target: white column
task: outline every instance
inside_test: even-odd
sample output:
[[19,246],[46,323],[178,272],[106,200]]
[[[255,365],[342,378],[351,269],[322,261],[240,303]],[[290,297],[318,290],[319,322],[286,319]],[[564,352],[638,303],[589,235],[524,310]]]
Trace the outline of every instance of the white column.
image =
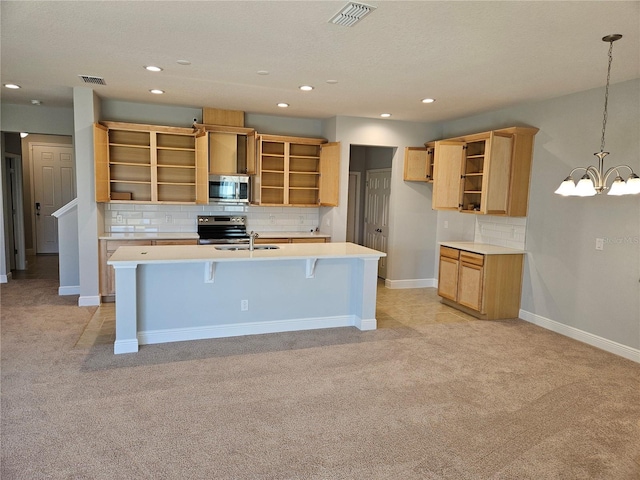
[[127,264],[125,265],[114,265],[116,285],[116,339],[114,345],[114,354],[138,352],[137,325],[137,264]]
[[363,258],[357,260],[357,268],[358,272],[355,272],[354,279],[360,277],[359,281],[360,285],[355,300],[355,326],[361,330],[373,330],[377,328],[377,322],[375,317],[376,311],[377,283],[378,261],[379,257]]

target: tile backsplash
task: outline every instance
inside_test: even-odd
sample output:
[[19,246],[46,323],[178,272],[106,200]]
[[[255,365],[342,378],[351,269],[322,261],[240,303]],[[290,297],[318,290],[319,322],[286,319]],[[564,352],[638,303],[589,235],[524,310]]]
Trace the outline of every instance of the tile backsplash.
[[319,225],[319,208],[283,207],[231,206],[197,205],[149,205],[105,203],[104,227],[106,233],[121,233],[125,232],[134,233],[179,232],[189,233],[197,231],[197,215],[228,215],[232,214],[245,215],[247,219],[247,229],[265,232],[277,231],[298,232],[307,232],[315,230]]
[[527,217],[513,217],[481,216],[476,216],[474,241],[478,243],[484,243],[525,250],[526,225]]

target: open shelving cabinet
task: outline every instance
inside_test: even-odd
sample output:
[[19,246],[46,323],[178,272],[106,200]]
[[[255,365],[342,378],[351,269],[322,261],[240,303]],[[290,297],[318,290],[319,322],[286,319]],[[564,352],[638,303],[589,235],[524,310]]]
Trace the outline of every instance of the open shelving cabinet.
[[315,206],[326,205],[333,206],[337,205],[339,165],[339,143],[328,143],[322,139],[260,135],[258,155],[259,159],[259,174],[254,185],[254,204],[278,206]]
[[149,203],[167,203],[204,204],[208,202],[207,142],[206,136],[194,134],[193,129],[121,123],[117,122],[104,122],[94,125],[96,202]]

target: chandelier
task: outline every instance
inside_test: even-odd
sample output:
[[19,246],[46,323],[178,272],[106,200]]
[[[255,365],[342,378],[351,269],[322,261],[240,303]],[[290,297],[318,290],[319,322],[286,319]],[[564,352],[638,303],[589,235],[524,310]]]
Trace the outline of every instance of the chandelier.
[[[612,34],[601,38],[605,42],[609,42],[608,67],[605,96],[601,143],[600,151],[594,154],[598,159],[598,166],[578,167],[573,169],[568,176],[559,186],[555,193],[564,196],[592,196],[602,193],[608,189],[608,195],[624,195],[640,193],[640,179],[628,165],[621,165],[604,170],[604,158],[610,153],[604,151],[605,143],[605,132],[608,113],[607,111],[613,43],[623,37],[619,34]],[[585,171],[576,185],[573,178],[574,172]],[[625,174],[627,170],[630,172],[626,182],[621,175],[620,170]],[[615,174],[615,177],[610,187],[607,187],[607,180]]]

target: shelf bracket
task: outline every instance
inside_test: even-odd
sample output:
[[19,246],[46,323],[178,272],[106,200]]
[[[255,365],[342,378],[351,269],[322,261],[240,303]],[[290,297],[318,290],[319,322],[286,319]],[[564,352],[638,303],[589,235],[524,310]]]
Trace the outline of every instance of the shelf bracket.
[[306,260],[306,278],[314,278],[315,276],[315,271],[316,263],[318,259],[316,258],[310,258]]
[[215,275],[216,263],[212,261],[208,261],[210,262],[205,262],[204,277],[204,283],[214,283]]

